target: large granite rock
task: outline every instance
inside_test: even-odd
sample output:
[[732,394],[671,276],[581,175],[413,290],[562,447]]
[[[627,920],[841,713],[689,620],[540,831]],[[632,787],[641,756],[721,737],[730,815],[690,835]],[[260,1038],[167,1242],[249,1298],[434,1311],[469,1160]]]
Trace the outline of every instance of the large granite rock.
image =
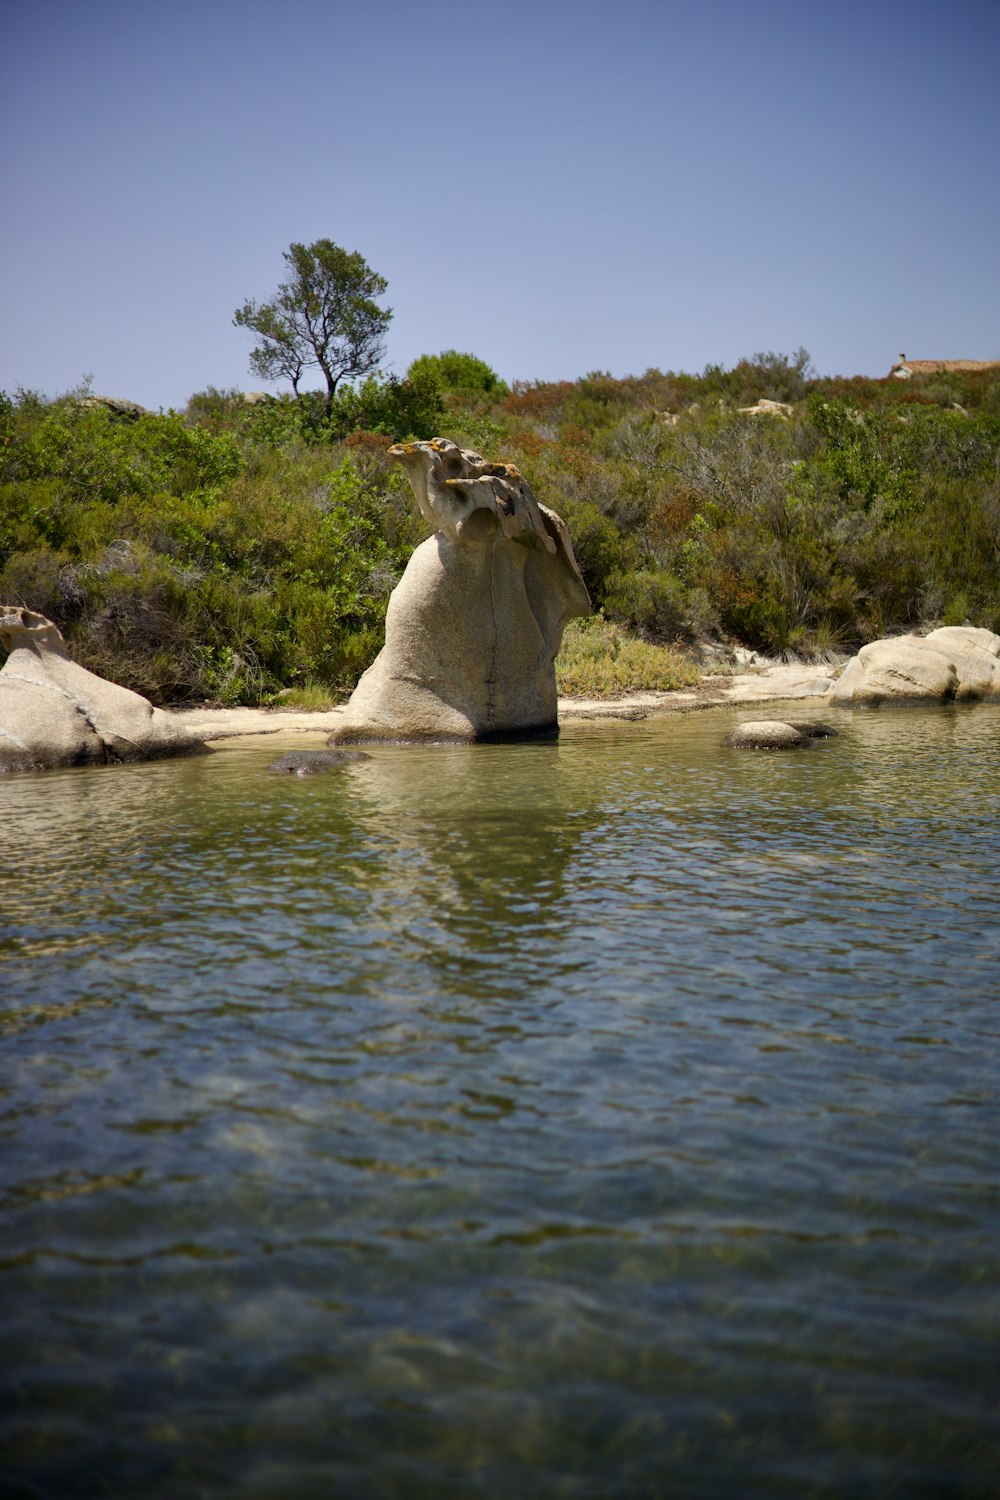
[[330,742],[476,740],[557,729],[557,695],[554,662],[568,620],[590,612],[590,601],[562,519],[536,501],[516,467],[487,461],[443,438],[392,447],[390,452],[403,463],[421,512],[437,529],[413,554],[388,606],[385,647],[359,683]]
[[78,404],[82,409],[104,410],[114,419],[134,421],[143,416],[153,415],[148,409],[135,402],[125,398],[118,398],[101,395],[90,395],[80,398]]
[[43,616],[19,606],[0,605],[0,640],[11,651],[0,673],[0,771],[35,770],[77,764],[133,761],[204,750],[202,742],[138,694],[100,678],[71,660],[58,628]]
[[882,704],[921,701],[972,701],[1000,698],[1000,637],[985,629],[970,627],[942,627],[923,637],[909,635],[879,640],[864,646],[848,664],[834,686],[830,700],[836,704],[859,707],[877,707]]
[[766,398],[760,398],[755,405],[737,408],[741,414],[760,416],[764,415],[783,420],[790,420],[795,408],[790,404],[777,401]]

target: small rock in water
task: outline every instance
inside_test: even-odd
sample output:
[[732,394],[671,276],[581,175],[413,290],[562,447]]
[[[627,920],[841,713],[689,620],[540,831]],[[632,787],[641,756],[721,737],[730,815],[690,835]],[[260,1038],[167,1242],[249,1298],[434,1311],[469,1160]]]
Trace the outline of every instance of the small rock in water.
[[347,763],[367,760],[372,757],[361,751],[343,750],[290,751],[272,762],[268,768],[269,772],[305,776],[323,773]]
[[801,728],[786,722],[776,721],[748,721],[741,724],[725,739],[724,744],[734,748],[777,749],[796,749],[809,745],[814,736]]

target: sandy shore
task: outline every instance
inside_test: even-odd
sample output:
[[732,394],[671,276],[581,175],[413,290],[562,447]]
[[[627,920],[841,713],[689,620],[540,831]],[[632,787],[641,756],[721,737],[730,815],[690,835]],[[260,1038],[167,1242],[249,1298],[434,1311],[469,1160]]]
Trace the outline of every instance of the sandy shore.
[[[732,676],[706,676],[693,688],[664,692],[641,691],[610,698],[562,697],[559,701],[559,720],[564,723],[577,719],[616,719],[637,720],[668,713],[689,712],[718,706],[766,703],[782,700],[822,699],[831,688],[833,679],[823,674],[825,669],[801,665],[773,664],[749,673]],[[345,711],[343,705],[320,713],[276,708],[196,708],[172,710],[173,717],[209,741],[239,736],[285,733],[332,733]]]

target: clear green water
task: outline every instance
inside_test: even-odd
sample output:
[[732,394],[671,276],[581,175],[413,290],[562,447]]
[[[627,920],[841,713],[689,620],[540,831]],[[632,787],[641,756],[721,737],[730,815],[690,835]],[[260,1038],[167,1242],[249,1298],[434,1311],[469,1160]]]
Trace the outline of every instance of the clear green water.
[[558,744],[382,750],[323,779],[274,778],[264,768],[291,741],[264,741],[189,761],[5,779],[0,788],[3,846],[0,1073],[0,1471],[5,1495],[146,1497],[597,1496],[988,1496],[1000,1489],[1000,710],[985,708],[835,716],[840,738],[795,755],[728,752],[719,742],[738,716],[719,711],[644,723],[568,726]]

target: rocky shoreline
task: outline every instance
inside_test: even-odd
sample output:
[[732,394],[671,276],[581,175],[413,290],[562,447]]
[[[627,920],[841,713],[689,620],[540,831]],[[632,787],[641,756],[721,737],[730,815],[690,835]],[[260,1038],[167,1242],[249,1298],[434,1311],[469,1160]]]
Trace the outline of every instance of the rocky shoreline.
[[[197,753],[206,743],[269,735],[339,737],[349,710],[347,703],[322,711],[273,708],[195,706],[160,710],[138,696],[91,674],[68,659],[63,640],[51,622],[20,607],[7,606],[0,623],[13,650],[0,673],[0,771],[35,770],[62,764],[150,759],[167,754]],[[564,696],[558,699],[558,722],[636,720],[714,708],[749,708],[755,705],[811,702],[863,709],[916,702],[963,703],[1000,700],[1000,636],[976,627],[942,627],[925,637],[907,636],[872,642],[849,661],[823,665],[740,659],[741,673],[705,672],[693,687],[664,691],[633,691],[606,697]],[[759,721],[747,727],[759,732]]]
[[[582,697],[559,697],[558,705],[559,723],[603,719],[638,720],[662,714],[690,712],[709,708],[791,700],[824,699],[833,687],[834,677],[815,665],[772,663],[751,672],[734,675],[705,675],[695,687],[669,691],[639,691],[608,698]],[[172,717],[203,740],[210,741],[244,736],[286,733],[333,733],[346,714],[346,704],[323,711],[305,711],[277,708],[229,708],[199,707],[168,710]]]

